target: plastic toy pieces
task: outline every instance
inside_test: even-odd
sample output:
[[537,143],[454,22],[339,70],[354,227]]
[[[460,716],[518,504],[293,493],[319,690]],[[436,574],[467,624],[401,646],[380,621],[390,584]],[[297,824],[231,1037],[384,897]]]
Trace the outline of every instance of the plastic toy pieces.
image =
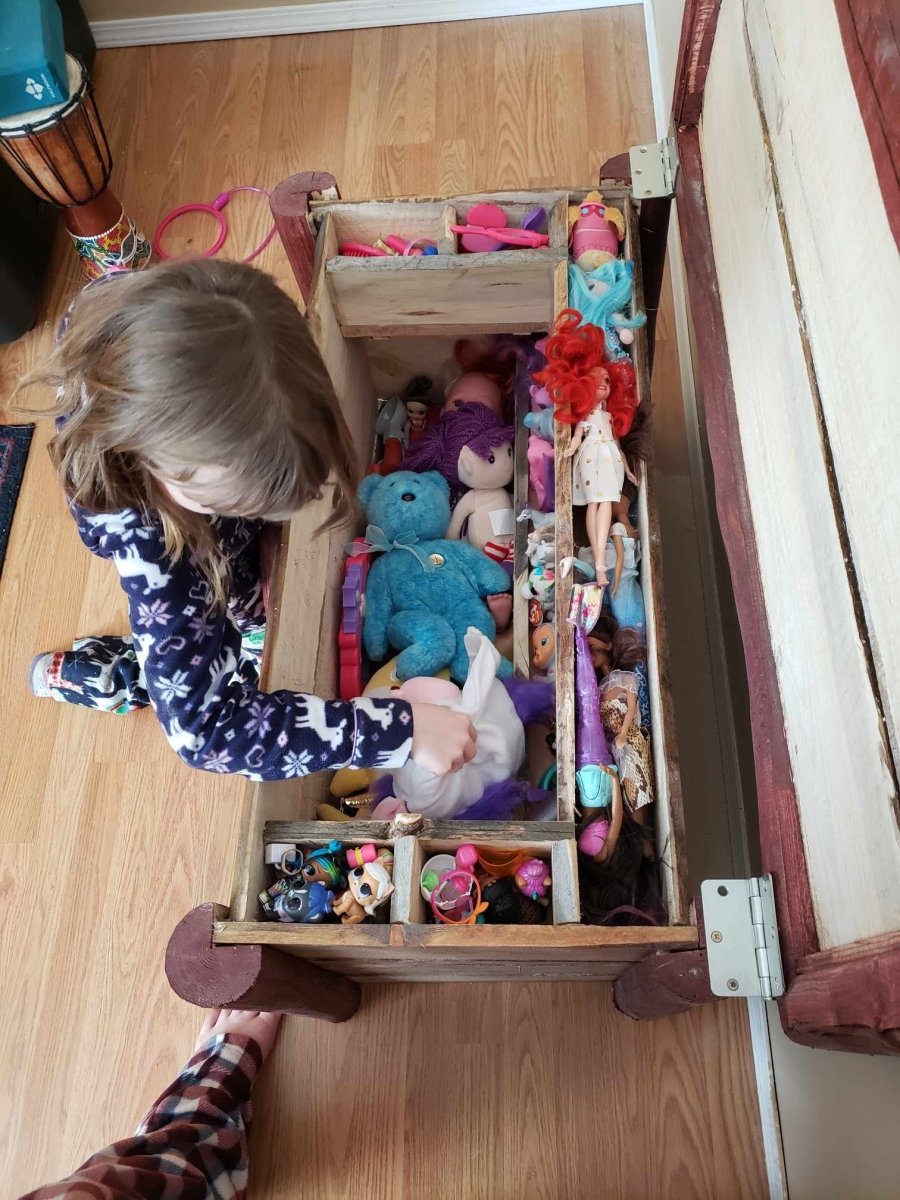
[[461,234],[460,243],[463,252],[489,252],[501,250],[506,246],[525,247],[529,248],[549,245],[549,236],[536,232],[536,226],[546,223],[546,211],[538,206],[525,215],[520,228],[509,227],[507,214],[501,207],[491,204],[476,204],[468,211],[465,224],[451,226],[451,231]]
[[342,701],[360,697],[363,690],[362,667],[362,640],[365,605],[365,587],[371,557],[360,550],[367,545],[363,539],[354,539],[345,567],[344,582],[342,588],[342,615],[338,638],[339,662],[339,690]]
[[390,233],[382,239],[377,240],[374,245],[354,241],[339,243],[339,254],[343,256],[358,257],[388,257],[395,256],[408,257],[429,256],[438,254],[438,247],[432,240],[423,238],[408,240]]

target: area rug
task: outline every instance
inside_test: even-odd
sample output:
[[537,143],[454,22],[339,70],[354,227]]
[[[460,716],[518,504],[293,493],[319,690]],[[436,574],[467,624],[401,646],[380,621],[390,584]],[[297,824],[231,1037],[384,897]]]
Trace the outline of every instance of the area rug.
[[10,531],[34,429],[34,425],[18,425],[16,426],[0,426],[0,573],[2,573]]

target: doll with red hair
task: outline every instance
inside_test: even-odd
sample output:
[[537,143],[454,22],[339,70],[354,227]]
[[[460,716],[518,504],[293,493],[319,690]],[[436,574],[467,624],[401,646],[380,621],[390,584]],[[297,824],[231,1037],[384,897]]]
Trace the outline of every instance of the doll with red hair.
[[618,441],[631,431],[637,409],[637,397],[633,365],[628,361],[611,362],[606,358],[604,331],[590,324],[581,325],[581,314],[569,308],[560,314],[554,330],[543,346],[548,365],[533,377],[546,388],[554,403],[556,420],[575,427],[565,457],[574,457],[572,503],[587,507],[586,521],[588,537],[593,551],[598,583],[606,583],[604,564],[614,502],[619,502],[625,477],[638,484]]

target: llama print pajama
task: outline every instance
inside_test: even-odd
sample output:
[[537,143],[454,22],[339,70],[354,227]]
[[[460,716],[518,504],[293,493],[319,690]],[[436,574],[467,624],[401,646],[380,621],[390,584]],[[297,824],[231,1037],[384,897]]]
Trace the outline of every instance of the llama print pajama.
[[242,774],[254,780],[280,780],[344,766],[391,768],[403,765],[412,747],[412,710],[406,701],[361,698],[347,703],[286,690],[265,693],[258,689],[260,651],[265,622],[259,552],[262,522],[220,517],[212,518],[223,561],[228,565],[227,608],[215,608],[208,584],[187,551],[173,564],[165,551],[161,525],[152,518],[131,509],[95,516],[72,506],[79,533],[89,550],[115,564],[128,600],[132,637],[82,638],[71,651],[53,654],[36,689],[76,704],[120,712],[151,704],[171,745],[188,764],[213,772]]

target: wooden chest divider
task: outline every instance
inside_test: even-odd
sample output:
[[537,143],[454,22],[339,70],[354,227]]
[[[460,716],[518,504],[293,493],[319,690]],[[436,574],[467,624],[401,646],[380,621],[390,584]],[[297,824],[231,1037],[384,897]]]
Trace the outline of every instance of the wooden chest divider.
[[[660,551],[650,463],[640,495],[639,510],[657,801],[654,814],[668,924],[655,927],[592,926],[581,923],[575,837],[573,642],[567,613],[572,581],[556,575],[558,820],[550,822],[422,822],[419,828],[381,822],[328,823],[314,820],[315,804],[327,797],[327,776],[250,785],[234,893],[227,916],[219,909],[213,925],[213,945],[273,947],[356,979],[424,981],[486,979],[615,979],[636,961],[655,951],[696,948],[699,936],[688,905],[680,787],[666,661],[666,627],[659,587]],[[414,373],[430,374],[451,355],[454,341],[465,334],[545,332],[567,300],[566,208],[589,188],[359,203],[301,195],[296,217],[278,224],[305,299],[309,331],[357,441],[361,468],[371,457],[377,397],[397,391]],[[355,529],[312,538],[325,510],[319,505],[299,514],[285,531],[278,558],[263,672],[264,687],[305,689],[327,697],[337,692],[337,633],[344,547]],[[260,920],[257,895],[265,887],[264,842],[326,843],[335,837],[348,845],[369,841],[392,846],[396,861],[390,923],[349,926],[283,924]],[[427,924],[418,882],[422,864],[431,852],[451,851],[467,840],[490,848],[526,848],[552,864],[552,924],[537,926],[439,926]],[[451,227],[480,199],[501,204],[515,224],[526,210],[540,204],[549,214],[549,248],[468,255],[457,254]],[[436,257],[365,259],[338,256],[339,241],[370,241],[389,232],[433,238],[441,251]],[[561,462],[571,432],[557,426],[557,557],[574,553],[570,460]],[[529,673],[528,603],[518,593],[527,570],[522,525],[517,527],[514,593],[514,663],[520,674]],[[605,188],[605,198],[627,214],[626,256],[635,260],[636,308],[643,303],[636,212],[628,192]],[[518,411],[514,507],[520,512],[527,498],[526,433]],[[640,395],[646,395],[650,378],[645,331],[636,332],[635,357]],[[303,261],[303,245],[314,248],[311,264]]]

